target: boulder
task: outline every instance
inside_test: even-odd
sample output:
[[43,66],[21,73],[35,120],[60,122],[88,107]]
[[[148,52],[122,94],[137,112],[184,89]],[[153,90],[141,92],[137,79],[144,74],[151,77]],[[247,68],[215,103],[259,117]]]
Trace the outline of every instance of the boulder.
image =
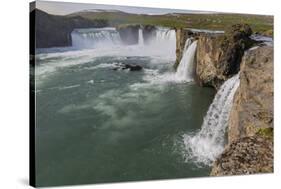
[[139,71],[143,69],[140,65],[136,65],[128,64],[119,63],[114,65],[116,66],[112,69],[116,71],[119,70],[124,70],[135,71]]

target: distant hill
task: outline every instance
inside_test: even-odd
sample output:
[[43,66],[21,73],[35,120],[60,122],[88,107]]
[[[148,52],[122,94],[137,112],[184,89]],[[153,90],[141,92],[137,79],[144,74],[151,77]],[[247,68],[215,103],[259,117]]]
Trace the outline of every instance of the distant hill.
[[88,28],[93,27],[97,28],[102,27],[106,27],[108,24],[106,20],[102,19],[92,19],[90,20],[80,16],[79,15],[70,17],[64,16],[52,15],[38,9],[34,9],[30,14],[36,17],[35,22],[36,44],[36,48],[58,47],[65,46],[71,46],[71,33],[74,28]]
[[41,48],[52,47],[71,46],[71,33],[74,28],[97,28],[109,26],[114,27],[118,27],[121,25],[146,25],[161,26],[175,28],[191,28],[215,30],[224,30],[235,24],[241,24],[246,23],[250,25],[254,32],[266,33],[267,34],[272,35],[273,31],[273,16],[256,15],[246,14],[213,13],[211,14],[175,13],[170,13],[162,15],[156,15],[134,14],[124,12],[117,10],[90,9],[63,16],[49,14],[39,9],[36,9],[31,12],[31,15],[36,15],[36,47]]
[[264,32],[273,28],[273,16],[272,16],[245,14],[218,13],[209,13],[211,14],[203,13],[169,13],[161,15],[133,14],[116,10],[89,9],[91,10],[87,10],[78,12],[67,15],[68,17],[79,16],[91,20],[99,19],[103,19],[107,20],[108,24],[113,27],[117,26],[121,24],[134,24],[155,25],[167,27],[188,28],[206,29],[223,30],[231,25],[245,23],[250,24],[252,29],[259,32]]

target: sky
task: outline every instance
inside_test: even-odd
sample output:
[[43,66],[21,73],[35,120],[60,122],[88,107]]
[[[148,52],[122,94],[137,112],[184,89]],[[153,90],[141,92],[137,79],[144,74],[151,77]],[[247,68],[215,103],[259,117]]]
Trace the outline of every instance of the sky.
[[142,14],[148,14],[153,15],[157,14],[178,13],[212,13],[210,12],[194,11],[188,10],[168,9],[149,8],[125,6],[111,5],[92,4],[80,3],[57,2],[45,1],[36,1],[36,8],[40,9],[48,13],[53,14],[60,15],[64,15],[85,10],[93,9],[114,10],[118,10],[129,13]]

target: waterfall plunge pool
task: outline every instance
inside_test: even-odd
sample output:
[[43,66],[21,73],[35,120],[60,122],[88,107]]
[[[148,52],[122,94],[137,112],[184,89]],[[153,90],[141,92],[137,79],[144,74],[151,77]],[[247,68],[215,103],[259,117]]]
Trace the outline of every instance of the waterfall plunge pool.
[[[208,165],[198,166],[197,162],[192,161],[186,161],[184,135],[194,133],[201,129],[204,117],[213,99],[215,91],[209,88],[202,88],[192,83],[178,81],[172,68],[175,58],[175,32],[162,29],[157,32],[156,37],[150,45],[142,45],[125,46],[119,44],[118,33],[102,30],[103,34],[92,34],[93,31],[86,31],[76,38],[76,46],[67,50],[58,48],[54,51],[47,49],[36,55],[36,66],[35,70],[36,86],[36,168],[37,182],[40,186],[68,184],[81,184],[107,182],[128,181],[196,177],[209,175],[210,169]],[[114,71],[113,68],[119,63],[124,63],[141,65],[144,70],[137,72],[132,72],[124,70]],[[92,42],[97,40],[106,41],[106,45],[90,46],[84,38],[91,38]]]

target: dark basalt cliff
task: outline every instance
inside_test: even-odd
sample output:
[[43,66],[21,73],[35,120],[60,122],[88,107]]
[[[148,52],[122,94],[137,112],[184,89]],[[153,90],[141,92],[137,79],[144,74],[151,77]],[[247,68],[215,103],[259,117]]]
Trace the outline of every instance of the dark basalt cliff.
[[35,15],[35,22],[36,48],[45,48],[54,47],[71,46],[72,44],[71,37],[71,33],[74,28],[86,28],[93,27],[98,28],[107,26],[107,22],[104,20],[88,20],[79,16],[72,17],[51,15],[45,12],[38,9],[36,9],[31,12],[31,16]]

